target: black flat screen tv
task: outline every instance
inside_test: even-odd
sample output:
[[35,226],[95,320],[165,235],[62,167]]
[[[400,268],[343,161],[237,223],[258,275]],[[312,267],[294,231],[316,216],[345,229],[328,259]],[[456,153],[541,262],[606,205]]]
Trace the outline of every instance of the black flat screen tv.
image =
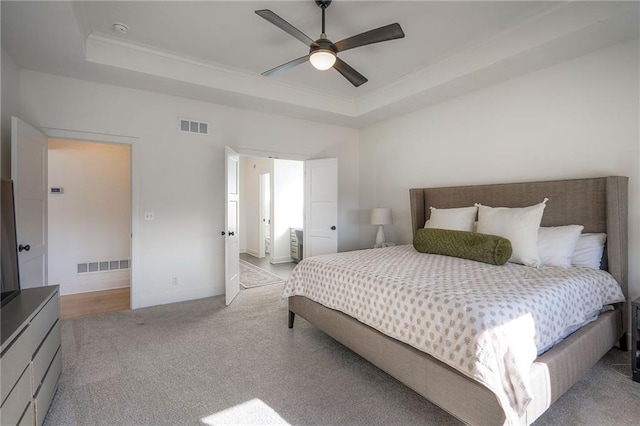
[[15,211],[14,194],[12,181],[1,177],[0,190],[0,220],[1,224],[0,233],[0,247],[1,269],[0,277],[1,295],[1,299],[0,306],[3,306],[20,293],[20,284],[18,264],[17,235],[16,237]]

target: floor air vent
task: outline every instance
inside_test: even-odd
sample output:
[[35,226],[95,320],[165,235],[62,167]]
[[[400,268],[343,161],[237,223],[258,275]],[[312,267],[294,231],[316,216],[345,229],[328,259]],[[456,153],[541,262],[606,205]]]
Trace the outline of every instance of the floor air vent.
[[125,270],[130,268],[130,260],[126,259],[124,260],[120,260],[102,261],[82,263],[77,264],[77,274],[86,273],[90,273],[111,271],[118,270]]
[[208,123],[191,120],[187,119],[179,118],[179,129],[181,132],[201,134],[208,135]]

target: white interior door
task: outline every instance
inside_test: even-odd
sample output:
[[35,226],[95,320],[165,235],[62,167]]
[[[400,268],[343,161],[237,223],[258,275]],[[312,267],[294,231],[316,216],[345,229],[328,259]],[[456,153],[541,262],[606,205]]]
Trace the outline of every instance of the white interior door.
[[47,285],[47,239],[48,209],[47,205],[48,197],[47,189],[48,181],[48,138],[42,133],[18,118],[12,116],[12,133],[11,137],[12,149],[12,178],[14,182],[14,191],[16,210],[16,222],[17,242],[19,246],[19,252],[18,256],[21,287],[26,288],[39,287]]
[[327,159],[311,160],[305,161],[305,192],[304,196],[305,212],[303,256],[308,257],[337,252],[338,244],[338,210],[337,206],[338,196],[338,162],[336,157]]
[[225,229],[222,233],[225,239],[225,303],[228,307],[239,292],[239,243],[238,234],[239,212],[239,155],[235,151],[226,146],[225,151],[225,207]]

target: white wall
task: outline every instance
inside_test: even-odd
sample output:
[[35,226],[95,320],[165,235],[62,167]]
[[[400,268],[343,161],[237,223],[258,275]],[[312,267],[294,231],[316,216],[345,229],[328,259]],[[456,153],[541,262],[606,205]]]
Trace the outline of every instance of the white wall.
[[273,236],[271,258],[272,263],[291,262],[291,251],[290,228],[302,228],[304,217],[304,163],[300,161],[283,160],[275,159],[273,163],[272,188],[272,208],[273,214],[272,218]]
[[131,209],[130,146],[58,140],[52,139],[49,143],[48,172],[49,186],[63,187],[63,194],[48,195],[49,243],[49,282],[59,284],[62,295],[130,286],[130,270],[117,270],[92,273],[77,273],[77,263],[130,259]]
[[254,256],[259,256],[259,241],[261,221],[260,194],[260,175],[266,173],[272,173],[273,159],[242,156],[240,158],[240,177],[241,181],[240,206],[240,226],[239,230],[240,252],[250,254]]
[[11,116],[18,116],[19,106],[19,69],[13,60],[3,48],[1,51],[1,87],[0,91],[1,105],[0,136],[1,142],[0,155],[1,159],[0,164],[0,176],[8,178],[11,178]]
[[[220,234],[224,225],[224,147],[297,154],[306,158],[338,157],[339,164],[339,250],[359,248],[358,211],[359,147],[357,130],[274,115],[243,110],[137,90],[60,77],[31,71],[20,70],[20,114],[22,119],[37,127],[64,129],[135,137],[133,183],[139,194],[134,203],[134,230],[138,243],[133,254],[133,296],[140,307],[223,294],[224,246]],[[209,122],[210,135],[206,136],[179,133],[177,127],[178,116]],[[143,221],[141,215],[146,211],[155,211],[155,221]],[[171,285],[173,275],[178,277],[179,286]]]
[[[632,298],[640,296],[640,191],[638,47],[637,41],[617,45],[403,116],[368,127],[362,131],[360,172],[361,192],[360,205],[365,213],[369,207],[380,205],[393,207],[394,225],[385,226],[388,240],[403,243],[411,242],[411,233],[408,189],[414,187],[445,186],[621,175],[630,177],[629,199],[630,257],[630,294]],[[371,245],[375,238],[375,227],[363,228],[362,246]]]

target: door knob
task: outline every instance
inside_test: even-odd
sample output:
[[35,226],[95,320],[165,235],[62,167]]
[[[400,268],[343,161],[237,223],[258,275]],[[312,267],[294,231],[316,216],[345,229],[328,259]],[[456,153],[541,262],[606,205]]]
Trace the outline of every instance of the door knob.
[[336,230],[336,226],[331,226],[331,230]]
[[29,251],[30,249],[30,245],[24,245],[20,244],[18,247],[18,251],[20,252],[25,251]]
[[226,235],[225,231],[222,231],[221,234],[222,236]]
[[229,236],[233,236],[236,234],[234,232],[230,231],[229,230],[229,234],[228,232]]

